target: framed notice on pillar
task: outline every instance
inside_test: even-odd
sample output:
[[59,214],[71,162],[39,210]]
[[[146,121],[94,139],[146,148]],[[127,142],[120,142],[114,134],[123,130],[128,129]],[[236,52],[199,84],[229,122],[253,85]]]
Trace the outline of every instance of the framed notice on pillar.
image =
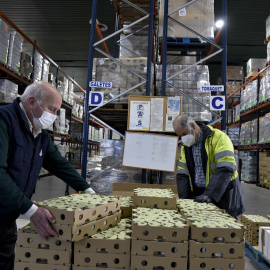
[[174,132],[172,123],[176,116],[180,114],[182,110],[182,97],[178,96],[178,97],[149,96],[148,96],[129,96],[128,119],[128,125],[127,129],[135,131],[160,132]]

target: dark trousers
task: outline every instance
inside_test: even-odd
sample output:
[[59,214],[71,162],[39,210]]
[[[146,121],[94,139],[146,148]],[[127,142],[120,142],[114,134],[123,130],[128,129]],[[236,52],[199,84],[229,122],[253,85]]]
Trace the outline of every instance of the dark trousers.
[[0,222],[0,269],[3,270],[13,270],[14,268],[15,249],[15,245],[17,240],[17,230],[16,221],[8,222],[4,222],[2,219]]

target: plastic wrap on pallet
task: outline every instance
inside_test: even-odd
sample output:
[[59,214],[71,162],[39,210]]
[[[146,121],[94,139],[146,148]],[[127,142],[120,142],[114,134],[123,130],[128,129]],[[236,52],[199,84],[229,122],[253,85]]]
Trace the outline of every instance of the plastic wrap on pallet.
[[7,64],[10,69],[18,74],[19,74],[20,70],[20,58],[22,49],[23,39],[21,35],[16,31],[15,30],[11,30],[10,33],[9,48],[8,55],[8,59]]
[[269,69],[268,69],[265,76],[261,78],[260,88],[259,95],[259,103],[265,102],[266,101],[270,99],[270,73]]
[[[178,11],[171,15],[171,17],[187,26],[193,30],[206,37],[210,38],[214,38],[214,0],[198,0],[190,5]],[[197,36],[183,27],[172,21],[168,19],[168,37],[197,37]],[[164,0],[160,0],[159,19],[159,37],[163,36],[164,7]],[[187,3],[191,1],[188,0],[173,0],[169,2],[169,12],[173,11]]]
[[113,157],[121,158],[122,157],[123,147],[123,140],[105,140],[107,139],[100,141],[100,156]]
[[115,157],[96,156],[88,158],[87,171],[87,181],[94,177],[94,179],[90,181],[90,185],[100,194],[105,195],[112,195],[112,185],[116,182],[120,182],[141,183],[142,171],[141,169],[123,167],[119,166],[107,172],[107,173],[96,178],[94,176],[101,173],[106,169],[121,161],[121,158]]
[[9,41],[9,32],[10,30],[8,25],[1,17],[0,19],[0,62],[4,64],[7,64],[8,55]]
[[145,36],[133,35],[130,36],[120,35],[120,58],[127,57],[147,57],[148,47],[148,37],[146,34]]
[[242,161],[241,180],[243,180],[247,182],[256,182],[257,174],[257,163],[256,152],[248,151],[240,151],[239,155],[239,159],[243,160]]
[[23,52],[21,52],[20,61],[20,74],[25,77],[30,78],[31,75],[33,71],[32,58],[29,53]]
[[[107,101],[124,92],[128,89],[142,82],[143,80],[132,72],[123,67],[119,64],[109,59],[105,58],[94,58],[94,65],[93,80],[103,82],[112,82],[112,88],[108,89],[100,88],[92,88],[92,91],[104,91],[104,101]],[[135,58],[125,58],[119,59],[119,61],[130,68],[134,71],[141,76],[146,79],[147,71],[147,58],[143,57],[137,57]],[[146,95],[146,83],[120,97],[112,101],[114,103],[120,102],[127,103],[129,95],[139,95],[137,94]],[[151,81],[150,85],[152,90],[153,80],[153,73],[154,69],[152,64],[151,73]]]
[[0,102],[9,103],[13,102],[13,100],[17,97],[18,91],[18,85],[6,79],[0,79]]
[[270,128],[270,113],[269,113],[264,116],[259,118],[259,142],[257,143],[270,143],[270,136],[269,132]]
[[68,100],[68,79],[65,77],[59,77],[58,83],[58,87],[57,88],[61,94],[63,99],[63,100],[67,102]]
[[51,84],[55,87],[56,85],[55,81],[55,77],[53,73],[48,73],[48,82]]
[[74,84],[70,81],[68,81],[68,100],[67,100],[69,104],[73,105],[74,101]]
[[269,62],[270,60],[270,42],[268,42],[267,45],[267,62]]
[[266,38],[270,36],[270,14],[266,20]]
[[34,60],[33,77],[33,81],[36,82],[36,81],[40,81],[42,77],[43,58],[43,56],[36,50],[35,49]]
[[234,146],[235,145],[239,145],[239,127],[232,127],[234,128],[230,128],[228,131],[228,135],[231,140]]
[[[254,58],[250,58],[247,63],[247,77],[253,76],[257,74],[258,72],[258,70],[262,70],[265,66],[267,61],[267,59]],[[261,73],[260,76],[264,76],[266,72],[265,71]]]
[[50,63],[47,59],[44,59],[42,65],[42,73],[41,80],[44,81],[48,82],[48,78]]
[[[201,92],[200,87],[205,85],[209,85],[209,75],[208,66],[196,66],[175,77],[171,80],[169,82],[176,87],[192,97],[196,100],[205,105],[209,107],[211,94],[210,92]],[[183,96],[182,107],[182,112],[189,115],[198,121],[212,121],[212,114],[206,109],[198,104],[194,101],[187,97]],[[187,65],[167,65],[166,74],[167,78],[174,75],[188,67]],[[161,95],[162,66],[157,64],[156,69],[156,94]],[[168,86],[166,89],[166,96],[182,96],[181,92],[180,92],[173,88]]]

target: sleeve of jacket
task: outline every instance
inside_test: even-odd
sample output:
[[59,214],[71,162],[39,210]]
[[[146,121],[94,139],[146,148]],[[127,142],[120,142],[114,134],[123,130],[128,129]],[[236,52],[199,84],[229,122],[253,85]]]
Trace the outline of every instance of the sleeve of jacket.
[[0,159],[0,194],[1,202],[0,204],[13,211],[15,211],[23,215],[33,204],[31,200],[27,198],[17,185],[13,181],[8,173],[8,162],[9,140],[9,132],[6,124],[0,116],[0,152],[1,150]]
[[189,178],[189,172],[187,167],[185,155],[184,146],[181,146],[180,152],[181,152],[179,160],[177,166],[177,171],[176,180],[179,198],[190,198],[191,196],[191,190]]
[[233,175],[237,171],[236,164],[234,154],[234,149],[230,139],[224,132],[219,138],[215,146],[214,152],[215,154],[215,160],[213,164],[210,164],[210,166],[214,166],[216,168],[216,172],[210,177],[208,186],[205,190],[204,194],[209,196],[217,202],[219,202],[229,185],[231,180]]
[[90,187],[88,183],[82,178],[74,167],[67,159],[63,157],[57,148],[52,141],[48,135],[48,144],[44,158],[43,165],[44,168],[62,180],[67,184],[77,191],[83,191]]

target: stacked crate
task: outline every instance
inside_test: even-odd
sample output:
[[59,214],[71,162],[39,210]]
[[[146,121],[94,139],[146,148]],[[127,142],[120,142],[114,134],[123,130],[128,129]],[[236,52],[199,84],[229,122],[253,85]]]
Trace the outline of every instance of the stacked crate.
[[9,27],[5,21],[1,18],[0,19],[0,62],[4,64],[7,64],[8,53],[9,43]]
[[159,267],[166,270],[175,269],[187,269],[188,241],[188,233],[189,227],[186,221],[176,209],[176,198],[171,189],[155,189],[135,188],[134,190],[133,201],[134,207],[132,215],[132,238],[131,261],[131,269],[155,269]]
[[131,221],[128,219],[121,219],[121,221],[114,227],[85,239],[75,242],[74,247],[74,264],[72,269],[75,270],[98,269],[102,268],[111,269],[126,269],[130,267],[130,260],[131,238]]
[[234,218],[227,214],[220,211],[193,211],[189,210],[183,212],[190,224],[189,262],[189,269],[231,269],[244,270],[245,266],[244,251],[244,226]]
[[7,64],[9,68],[13,71],[18,74],[20,73],[20,61],[22,48],[23,40],[22,36],[17,32],[17,31],[14,30],[10,31],[10,37],[9,44],[8,59]]
[[270,188],[270,166],[269,168],[270,160],[270,152],[266,152],[268,151],[264,152],[259,152],[259,169],[260,185],[265,186]]
[[[267,61],[267,59],[255,58],[250,58],[247,62],[247,71],[246,69],[247,74],[247,78],[250,77],[255,76],[258,72],[258,71],[262,70],[265,66]],[[260,76],[264,76],[266,73],[266,71],[265,71],[261,73],[260,72]]]
[[27,269],[32,270],[38,269],[43,270],[71,270],[71,261],[73,250],[72,246],[72,242],[60,240],[56,238],[50,237],[46,240],[40,236],[28,225],[18,231],[18,239],[16,245],[15,266],[15,270],[23,270]]
[[121,196],[120,200],[121,218],[131,218],[132,216],[133,202],[133,198],[130,196]]
[[[172,78],[169,83],[175,87],[168,85],[166,88],[165,96],[183,96],[182,107],[182,113],[187,114],[197,121],[212,121],[212,114],[207,110],[203,107],[195,102],[191,99],[185,96],[179,91],[174,88],[179,89],[185,93],[206,106],[210,107],[211,91],[202,91],[201,87],[210,85],[208,65],[201,65],[185,70],[190,66],[186,65],[167,65],[166,70],[166,78],[176,75],[180,72],[185,71],[179,75]],[[156,95],[159,96],[161,95],[162,85],[162,65],[156,65]]]
[[[104,102],[112,99],[138,84],[143,82],[143,79],[146,79],[147,73],[147,58],[143,57],[136,57],[132,58],[126,58],[118,59],[120,62],[138,74],[138,76],[118,63],[106,58],[95,58],[93,66],[93,81],[102,82],[112,82],[112,88],[106,89],[104,88],[92,87],[92,91],[100,91],[104,92]],[[129,95],[146,95],[146,83],[144,83],[122,96],[112,101],[114,103],[127,103]],[[151,78],[153,79],[153,65],[151,71]],[[150,85],[152,89],[153,81],[151,81]]]
[[212,203],[200,203],[196,202],[192,199],[177,199],[176,202],[176,204],[180,212],[185,211],[183,212],[195,211],[193,210],[202,211],[220,211],[220,210],[217,206]]
[[[54,230],[58,233],[58,237],[54,238],[49,238],[50,243],[69,243],[75,242],[101,232],[115,226],[119,223],[121,218],[120,207],[120,202],[118,197],[110,196],[104,196],[84,194],[76,194],[47,200],[37,203],[38,206],[48,209],[55,219],[57,223],[51,224]],[[54,247],[52,251],[48,251],[50,244],[43,242],[37,243],[36,246],[26,247],[31,249],[25,250],[26,246],[19,246],[16,252],[16,257],[15,259],[18,269],[27,269],[22,267],[26,264],[30,264],[34,269],[38,268],[43,269],[55,269],[59,270],[70,269],[70,265],[72,264],[73,250],[70,252],[59,251],[55,252]],[[31,233],[36,234],[32,231],[36,229],[31,222]],[[19,234],[18,244],[20,243],[22,234]],[[40,249],[44,249],[44,245],[46,249],[46,252],[40,251]],[[31,242],[32,242],[31,237],[25,236]],[[65,266],[65,269],[58,266]]]
[[17,97],[18,91],[18,85],[6,79],[0,79],[0,102],[8,103],[12,103],[15,98]]
[[241,222],[245,225],[246,229],[245,234],[245,240],[254,246],[258,246],[259,242],[259,226],[268,227],[270,226],[270,220],[260,215],[241,215]]

